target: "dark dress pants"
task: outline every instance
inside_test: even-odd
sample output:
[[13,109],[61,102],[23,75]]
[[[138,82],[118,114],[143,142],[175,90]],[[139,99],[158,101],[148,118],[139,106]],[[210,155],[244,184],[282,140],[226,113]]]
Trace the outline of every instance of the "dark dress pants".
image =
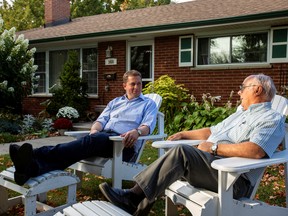
[[[174,182],[182,178],[186,180],[192,185],[196,187],[203,188],[216,192],[218,191],[218,171],[212,168],[211,164],[213,160],[220,159],[208,153],[201,151],[194,147],[186,145],[180,145],[170,150],[143,171],[133,178],[144,192],[149,201],[152,202],[160,195]],[[233,190],[234,198],[245,196],[250,188],[250,182],[240,176],[236,182]]]
[[[109,136],[115,136],[120,134],[113,132],[100,132],[90,135],[84,136],[83,138],[67,143],[59,144],[55,146],[45,146],[35,149],[34,150],[34,158],[38,168],[37,176],[49,171],[54,170],[63,170],[75,163],[83,159],[91,157],[104,157],[108,158],[113,157],[113,141],[109,140]],[[133,157],[134,153],[134,148],[124,148],[123,153],[123,161],[129,161]]]

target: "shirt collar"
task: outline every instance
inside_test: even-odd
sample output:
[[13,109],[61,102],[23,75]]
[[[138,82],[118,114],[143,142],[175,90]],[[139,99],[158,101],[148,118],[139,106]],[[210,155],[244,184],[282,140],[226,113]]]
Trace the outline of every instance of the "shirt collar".
[[257,111],[264,109],[271,109],[272,105],[272,103],[270,102],[262,102],[264,103],[259,103],[250,105],[248,109],[247,110],[248,112]]
[[[135,100],[139,99],[137,98],[144,100],[145,100],[145,95],[144,97],[143,93],[140,93],[139,97],[132,99],[132,101]],[[125,93],[122,97],[123,100],[130,100],[128,99],[126,94]]]

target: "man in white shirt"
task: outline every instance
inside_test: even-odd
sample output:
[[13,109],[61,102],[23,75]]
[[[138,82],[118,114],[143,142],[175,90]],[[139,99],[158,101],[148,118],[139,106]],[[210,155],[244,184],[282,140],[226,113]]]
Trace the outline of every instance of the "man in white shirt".
[[[212,161],[223,157],[242,157],[259,159],[265,157],[270,157],[276,149],[282,140],[285,134],[285,118],[279,113],[271,108],[271,101],[275,95],[276,89],[272,80],[269,76],[261,74],[248,76],[240,87],[239,94],[241,101],[242,109],[231,115],[223,121],[212,127],[195,130],[179,132],[169,137],[168,140],[190,139],[191,140],[205,140],[196,147],[181,145],[173,148],[153,163],[143,171],[134,177],[136,184],[132,189],[122,190],[109,187],[108,183],[103,183],[99,185],[102,192],[109,201],[129,212],[134,215],[147,215],[154,201],[167,187],[180,178],[186,179],[191,185],[217,192],[218,188],[218,172],[210,166]],[[257,178],[261,170],[257,169],[240,176],[236,182],[233,191],[234,198],[249,196]],[[147,201],[143,209],[139,204]]]

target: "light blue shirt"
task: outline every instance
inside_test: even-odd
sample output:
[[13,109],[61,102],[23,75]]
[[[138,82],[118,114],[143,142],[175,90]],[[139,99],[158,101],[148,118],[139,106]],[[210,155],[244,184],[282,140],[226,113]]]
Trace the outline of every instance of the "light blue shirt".
[[[151,99],[146,97],[141,93],[139,97],[129,100],[125,95],[114,99],[108,103],[108,104],[96,121],[101,123],[103,130],[112,130],[120,134],[124,133],[133,129],[136,129],[142,125],[145,125],[149,127],[149,133],[151,134],[155,127],[156,123],[156,119],[158,110],[155,102]],[[134,148],[137,153],[142,143],[138,141]]]
[[[236,112],[217,125],[210,128],[211,134],[207,141],[215,143],[229,143],[227,144],[239,143],[249,141],[254,143],[260,146],[266,153],[268,157],[272,156],[276,149],[283,139],[285,134],[285,117],[278,112],[271,109],[271,102],[264,102],[266,103],[253,104],[245,111],[241,109]],[[251,182],[253,186],[256,180],[261,173],[263,169],[258,169],[249,172],[245,175]]]

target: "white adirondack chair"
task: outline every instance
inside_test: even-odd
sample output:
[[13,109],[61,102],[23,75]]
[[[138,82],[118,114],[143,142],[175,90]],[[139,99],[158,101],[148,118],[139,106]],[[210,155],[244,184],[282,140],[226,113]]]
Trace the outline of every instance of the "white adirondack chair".
[[[192,187],[188,182],[178,180],[175,182],[165,191],[166,199],[166,215],[178,215],[178,213],[175,204],[182,204],[190,211],[193,216],[260,216],[269,216],[274,215],[281,216],[288,215],[288,142],[288,130],[286,125],[286,133],[282,143],[283,147],[283,150],[275,153],[271,159],[251,159],[234,157],[216,160],[212,162],[212,167],[218,170],[218,194],[204,189]],[[280,163],[285,163],[285,169],[286,201],[286,207],[271,206],[263,202],[255,200],[254,199],[256,192],[262,177],[261,175],[249,198],[242,198],[237,200],[233,199],[233,185],[240,175],[254,169],[261,168]],[[272,108],[287,116],[288,112],[288,103],[286,98],[276,95],[272,102]],[[173,142],[169,141],[161,141],[155,142],[151,145],[158,148],[170,149],[169,148],[180,143],[194,145],[200,142],[192,141],[186,140],[182,142],[180,141]]]
[[[113,187],[122,188],[122,180],[133,180],[133,176],[135,175],[145,168],[147,165],[139,163],[139,160],[142,154],[146,141],[151,140],[162,140],[167,136],[164,132],[164,114],[158,111],[157,120],[157,134],[153,135],[144,136],[140,136],[137,140],[143,140],[142,146],[135,161],[131,162],[122,162],[122,151],[124,147],[122,143],[122,137],[118,136],[111,136],[110,139],[114,141],[113,158],[106,158],[98,157],[88,158],[74,164],[69,167],[77,171],[77,175],[81,178],[82,172],[86,172],[102,176],[106,178],[112,178],[112,183]],[[161,106],[162,98],[159,94],[146,94],[145,96],[150,98],[154,100],[157,105],[158,110]],[[84,136],[90,132],[88,131],[71,131],[64,134],[78,138]]]

